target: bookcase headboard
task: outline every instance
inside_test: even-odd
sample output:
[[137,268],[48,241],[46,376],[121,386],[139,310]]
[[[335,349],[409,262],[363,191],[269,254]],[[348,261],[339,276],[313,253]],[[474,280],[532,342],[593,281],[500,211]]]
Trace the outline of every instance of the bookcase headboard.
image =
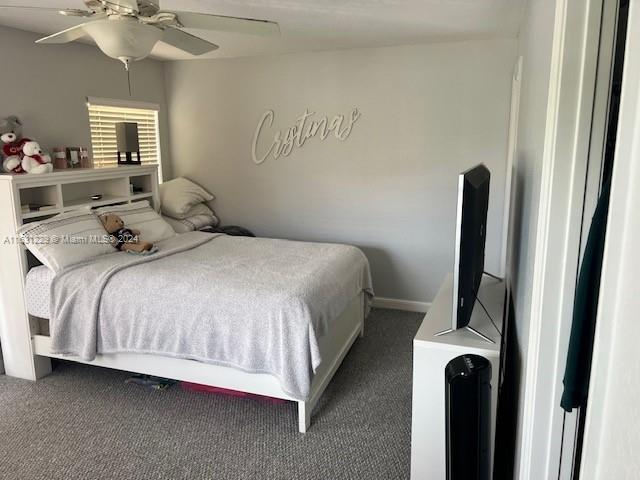
[[33,356],[30,321],[25,304],[24,281],[30,265],[26,249],[18,239],[17,231],[25,223],[39,220],[61,213],[78,209],[130,203],[146,199],[158,212],[160,205],[158,186],[158,165],[146,165],[142,166],[123,166],[100,169],[73,169],[37,175],[0,175],[0,338],[7,367],[7,374],[23,378],[35,379],[50,372],[50,360],[45,357]]

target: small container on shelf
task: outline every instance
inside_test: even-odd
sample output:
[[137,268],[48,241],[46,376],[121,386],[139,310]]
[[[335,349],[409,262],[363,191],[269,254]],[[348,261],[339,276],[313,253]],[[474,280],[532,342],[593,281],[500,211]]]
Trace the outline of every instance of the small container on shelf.
[[53,155],[52,162],[55,169],[64,169],[68,168],[66,153],[65,147],[53,147]]
[[84,147],[79,147],[80,159],[80,168],[93,168],[93,161],[89,154],[88,148]]
[[68,165],[68,168],[81,168],[80,159],[80,147],[66,147],[66,153]]

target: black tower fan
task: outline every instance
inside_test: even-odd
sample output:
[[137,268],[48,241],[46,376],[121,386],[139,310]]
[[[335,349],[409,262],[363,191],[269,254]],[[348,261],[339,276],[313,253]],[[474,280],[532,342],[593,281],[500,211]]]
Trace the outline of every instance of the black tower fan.
[[450,361],[445,368],[446,447],[446,462],[447,480],[490,480],[491,398],[491,364],[487,359],[479,355],[465,354]]

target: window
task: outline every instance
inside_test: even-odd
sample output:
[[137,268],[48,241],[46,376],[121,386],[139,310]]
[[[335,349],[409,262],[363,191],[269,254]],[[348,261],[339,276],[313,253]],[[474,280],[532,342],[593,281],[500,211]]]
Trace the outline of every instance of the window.
[[117,166],[117,150],[115,128],[115,123],[122,122],[134,122],[138,124],[138,134],[141,160],[142,164],[161,164],[158,122],[158,105],[141,102],[133,102],[88,97],[87,102],[89,117],[93,159],[95,168]]

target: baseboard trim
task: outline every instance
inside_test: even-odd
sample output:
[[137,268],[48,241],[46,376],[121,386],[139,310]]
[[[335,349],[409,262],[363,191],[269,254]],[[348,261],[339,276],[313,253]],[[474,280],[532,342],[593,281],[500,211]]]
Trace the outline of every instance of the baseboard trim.
[[415,312],[426,313],[431,305],[431,302],[422,302],[398,299],[382,297],[374,297],[372,304],[373,308],[392,309]]

